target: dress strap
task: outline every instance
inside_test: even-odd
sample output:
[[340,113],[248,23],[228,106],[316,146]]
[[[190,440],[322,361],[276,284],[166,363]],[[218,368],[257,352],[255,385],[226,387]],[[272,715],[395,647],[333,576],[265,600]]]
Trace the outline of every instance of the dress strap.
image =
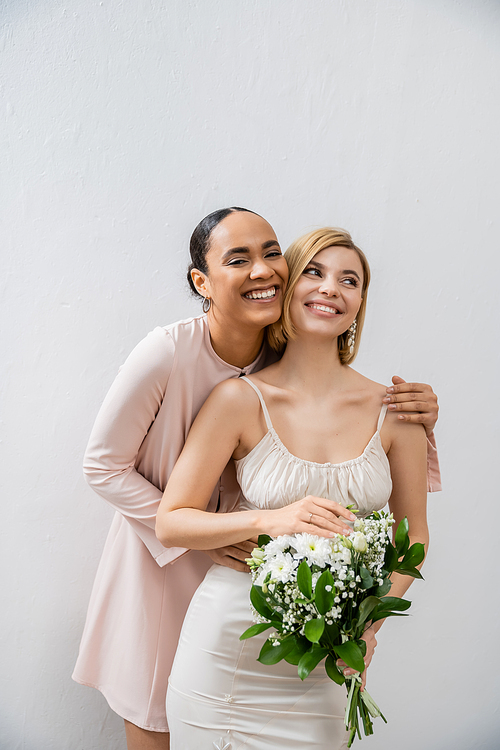
[[270,418],[269,413],[262,394],[258,387],[248,378],[245,376],[241,376],[239,379],[247,382],[253,389],[256,393],[259,399],[263,412],[266,424],[268,430],[273,429],[273,426]]
[[385,418],[387,411],[387,406],[388,405],[384,404],[381,409],[377,425],[377,432],[379,432],[381,428]]

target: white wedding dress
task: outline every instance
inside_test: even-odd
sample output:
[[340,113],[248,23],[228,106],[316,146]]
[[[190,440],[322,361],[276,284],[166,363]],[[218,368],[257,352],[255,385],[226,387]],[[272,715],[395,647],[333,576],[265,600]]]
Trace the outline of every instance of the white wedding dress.
[[[256,659],[269,632],[241,642],[238,637],[252,624],[249,596],[251,576],[214,564],[194,595],[185,619],[169,682],[167,698],[167,716],[171,733],[171,750],[310,750],[340,750],[348,745],[344,723],[346,688],[335,684],[327,677],[322,663],[302,682],[297,675],[297,667],[282,661],[274,666],[261,665]],[[382,407],[376,431],[360,457],[337,464],[320,464],[295,457],[283,445],[273,427],[261,393],[252,381],[242,377],[258,394],[269,431],[247,456],[236,462],[237,474],[243,495],[242,509],[281,507],[309,494],[334,500],[345,506],[352,504],[364,515],[384,507],[390,495],[392,486],[388,460],[382,446],[379,432],[387,409]]]

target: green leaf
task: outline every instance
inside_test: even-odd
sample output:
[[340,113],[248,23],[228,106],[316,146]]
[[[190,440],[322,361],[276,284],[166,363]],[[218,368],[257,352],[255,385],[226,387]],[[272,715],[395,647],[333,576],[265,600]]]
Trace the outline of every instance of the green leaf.
[[305,623],[304,630],[304,635],[310,642],[314,643],[318,643],[323,633],[325,625],[324,619],[322,618],[309,620]]
[[379,605],[381,601],[378,597],[374,596],[369,596],[363,600],[359,606],[358,613],[358,625],[361,625],[367,621],[373,609]]
[[258,613],[263,617],[269,620],[273,619],[274,614],[268,603],[267,604],[265,595],[262,591],[261,587],[253,585],[250,591],[250,599],[253,606]]
[[267,544],[271,541],[272,541],[272,537],[266,534],[262,534],[258,536],[258,546],[261,547],[265,546]]
[[292,650],[295,644],[294,638],[287,638],[275,646],[271,640],[266,640],[259,654],[258,661],[266,665],[272,665],[276,664],[287,656]]
[[359,571],[359,574],[362,580],[362,588],[367,589],[371,588],[374,584],[374,580],[369,572],[366,567],[362,566]]
[[389,574],[393,572],[399,561],[397,552],[395,547],[389,541],[386,548],[384,563],[384,568]]
[[302,636],[295,635],[295,644],[293,648],[285,658],[285,661],[293,665],[297,666],[301,658],[306,651],[308,651],[311,646],[310,642]]
[[327,642],[330,646],[334,646],[336,641],[339,636],[339,628],[335,622],[330,625],[325,623],[325,628],[322,640]]
[[382,607],[390,610],[399,611],[405,611],[411,607],[411,601],[403,599],[399,597],[392,597],[386,596],[381,599],[381,603]]
[[405,613],[385,611],[383,609],[381,612],[377,612],[373,614],[371,618],[371,622],[374,623],[382,619],[385,619],[391,617],[404,617],[409,616]]
[[305,653],[301,658],[298,665],[298,674],[301,680],[304,680],[310,673],[328,653],[328,649],[313,645],[310,650]]
[[297,584],[301,592],[309,601],[312,597],[312,574],[308,564],[306,560],[303,560],[300,564],[297,571]]
[[338,657],[344,661],[348,666],[359,672],[363,672],[365,667],[362,653],[359,647],[355,642],[349,640],[344,643],[334,647],[334,650]]
[[415,567],[420,564],[423,560],[425,556],[425,548],[423,543],[416,542],[412,545],[406,553],[401,563],[402,567],[406,568],[410,568]]
[[326,659],[325,664],[325,669],[328,677],[332,680],[337,684],[341,685],[345,683],[345,678],[341,672],[336,665],[335,659],[329,654]]
[[366,655],[366,653],[367,647],[366,642],[362,639],[358,639],[356,642],[362,654],[363,658],[363,660]]
[[398,558],[404,555],[408,549],[409,545],[409,538],[408,533],[409,529],[408,520],[406,515],[399,524],[395,535],[394,542],[398,554]]
[[380,586],[378,586],[374,593],[378,597],[382,597],[386,595],[390,590],[392,586],[392,581],[388,578],[386,578]]
[[[320,576],[316,584],[315,591],[315,605],[321,615],[325,615],[333,606],[334,602],[335,592],[334,578],[329,570],[325,570]],[[332,588],[330,591],[325,590],[327,586]]]
[[411,602],[397,597],[383,597],[381,602],[373,611],[370,618],[373,623],[381,619],[393,616],[407,616],[400,614],[411,607]]
[[424,580],[423,576],[422,575],[419,570],[413,567],[411,568],[399,567],[395,569],[399,574],[406,575],[410,576],[417,579]]
[[272,627],[272,623],[259,623],[253,625],[249,628],[241,635],[240,634],[239,640],[244,640],[255,636],[263,632]]

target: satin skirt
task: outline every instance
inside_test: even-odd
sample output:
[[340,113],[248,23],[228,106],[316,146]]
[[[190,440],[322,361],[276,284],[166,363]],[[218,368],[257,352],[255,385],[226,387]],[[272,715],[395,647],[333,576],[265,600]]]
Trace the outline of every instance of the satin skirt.
[[167,714],[171,735],[171,750],[270,750],[277,747],[286,750],[320,749],[325,750],[340,750],[348,746],[344,723],[346,687],[336,685],[327,677],[322,663],[302,682],[298,676],[296,667],[283,661],[273,666],[262,665],[256,660],[268,632],[242,642],[239,637],[252,623],[249,599],[251,576],[214,564],[193,597],[185,619],[169,682],[167,697]]

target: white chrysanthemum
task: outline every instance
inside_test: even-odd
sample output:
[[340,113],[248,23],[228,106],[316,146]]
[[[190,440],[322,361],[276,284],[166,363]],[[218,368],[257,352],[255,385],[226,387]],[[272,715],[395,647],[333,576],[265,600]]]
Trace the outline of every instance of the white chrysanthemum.
[[296,565],[295,561],[290,553],[278,552],[268,563],[272,581],[287,583],[292,579]]
[[295,537],[288,535],[281,535],[270,541],[265,547],[265,552],[268,559],[272,556],[276,555],[288,549],[289,547],[294,546]]
[[296,535],[293,545],[296,550],[295,558],[299,560],[305,558],[310,565],[314,564],[323,567],[331,560],[332,554],[331,542],[327,539],[306,533]]

